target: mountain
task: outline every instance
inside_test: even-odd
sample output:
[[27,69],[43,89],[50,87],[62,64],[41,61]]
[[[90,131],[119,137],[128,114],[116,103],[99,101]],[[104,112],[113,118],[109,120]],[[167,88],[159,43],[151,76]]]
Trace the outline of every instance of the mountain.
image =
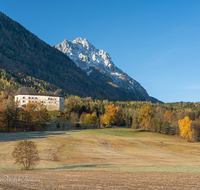
[[135,80],[133,79],[116,66],[113,62],[109,54],[103,50],[100,50],[94,47],[87,39],[78,38],[70,42],[65,39],[62,43],[53,46],[64,53],[72,59],[76,64],[80,68],[96,83],[107,90],[112,86],[115,92],[116,92],[127,99],[132,99],[137,100],[157,102],[155,98],[149,96],[145,89]]
[[[0,12],[0,69],[2,69],[8,74],[8,70],[12,76],[16,75],[20,76],[24,76],[26,81],[29,80],[36,79],[45,84],[51,84],[55,88],[60,88],[64,90],[64,94],[72,94],[84,97],[90,96],[97,99],[118,99],[118,96],[113,96],[113,94],[104,90],[93,82],[90,79],[85,72],[84,72],[78,67],[75,64],[69,57],[46,43],[30,32],[18,23],[14,21],[8,17],[4,14]],[[17,80],[17,85],[15,85],[16,88],[23,85],[26,86],[27,84],[37,89],[38,82],[34,83],[32,86],[31,83],[22,83],[21,80]],[[8,81],[9,81],[12,77]]]
[[[65,54],[56,48],[49,45],[30,32],[21,25],[0,12],[0,63],[1,79],[2,77],[0,88],[4,90],[8,89],[17,90],[18,87],[25,86],[29,86],[41,91],[54,91],[58,88],[62,89],[65,95],[70,94],[77,95],[81,97],[86,97],[90,96],[95,99],[122,100],[124,101],[129,100],[136,100],[157,102],[157,100],[151,99],[143,88],[137,82],[132,79],[134,85],[130,85],[125,81],[132,81],[126,74],[123,75],[118,68],[114,67],[114,65],[108,57],[108,54],[102,51],[102,57],[110,68],[110,76],[106,70],[107,67],[104,69],[93,64],[93,65],[88,66],[83,55],[77,68],[77,62],[71,55],[69,56]],[[116,83],[114,75],[114,71],[121,74],[118,78],[121,82]],[[92,45],[87,42],[88,50],[91,48],[95,49]],[[77,39],[77,44],[80,48],[82,43],[78,42],[82,39]],[[85,64],[87,67],[82,68],[81,64]],[[133,90],[128,91],[128,88],[133,88]],[[126,77],[121,81],[120,78]],[[136,84],[137,88],[132,87]],[[87,54],[83,53],[81,54],[85,55]]]

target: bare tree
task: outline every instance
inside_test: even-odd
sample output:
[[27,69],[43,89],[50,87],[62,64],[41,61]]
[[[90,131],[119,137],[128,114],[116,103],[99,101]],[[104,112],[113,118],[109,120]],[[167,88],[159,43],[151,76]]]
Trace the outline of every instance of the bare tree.
[[36,144],[32,141],[24,140],[20,140],[16,145],[13,152],[12,151],[12,155],[15,161],[15,165],[16,164],[22,165],[23,169],[28,170],[33,166],[35,166],[40,160],[40,159],[37,148]]

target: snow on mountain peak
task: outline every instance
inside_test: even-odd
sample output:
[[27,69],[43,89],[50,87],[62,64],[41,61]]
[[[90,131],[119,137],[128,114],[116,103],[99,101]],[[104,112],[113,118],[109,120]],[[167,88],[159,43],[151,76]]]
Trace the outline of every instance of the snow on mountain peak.
[[67,41],[66,39],[61,43],[55,46],[54,47],[66,54],[74,61],[76,65],[86,72],[89,76],[92,72],[93,66],[96,67],[104,72],[107,76],[111,78],[112,82],[126,91],[130,92],[131,93],[140,92],[147,99],[145,100],[149,100],[149,96],[146,91],[140,84],[125,73],[122,70],[115,66],[109,54],[103,50],[96,49],[91,43],[89,43],[87,39],[83,39],[79,37],[72,41]]
[[85,37],[85,39],[83,39],[80,37],[77,38],[71,42],[74,44],[82,44],[83,48],[86,47],[87,49],[88,50],[89,50],[90,44]]

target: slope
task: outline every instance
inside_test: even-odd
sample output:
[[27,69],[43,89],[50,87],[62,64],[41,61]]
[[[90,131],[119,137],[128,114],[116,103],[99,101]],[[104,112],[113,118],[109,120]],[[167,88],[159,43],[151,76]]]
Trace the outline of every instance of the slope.
[[61,52],[45,43],[18,23],[14,21],[2,13],[0,13],[0,69],[17,73],[21,75],[29,76],[38,79],[56,86],[62,89],[67,94],[73,94],[81,96],[92,96],[93,98],[104,99],[112,99],[113,94],[108,93],[90,80],[87,75],[81,69],[76,66],[72,60]]

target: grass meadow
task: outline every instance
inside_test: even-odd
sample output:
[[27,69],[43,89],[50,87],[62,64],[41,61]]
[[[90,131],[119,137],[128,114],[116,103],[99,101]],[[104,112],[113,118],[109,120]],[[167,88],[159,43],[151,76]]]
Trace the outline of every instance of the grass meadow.
[[81,130],[46,132],[14,133],[0,133],[0,171],[15,171],[20,169],[20,166],[14,164],[12,157],[12,152],[17,140],[22,140],[26,139],[33,140],[37,145],[41,160],[37,166],[33,169],[40,171],[55,170],[93,170],[116,171],[148,171],[171,172],[200,172],[200,143],[196,142],[194,143],[188,142],[180,137],[150,132],[141,132],[128,128],[111,128],[107,129]]

